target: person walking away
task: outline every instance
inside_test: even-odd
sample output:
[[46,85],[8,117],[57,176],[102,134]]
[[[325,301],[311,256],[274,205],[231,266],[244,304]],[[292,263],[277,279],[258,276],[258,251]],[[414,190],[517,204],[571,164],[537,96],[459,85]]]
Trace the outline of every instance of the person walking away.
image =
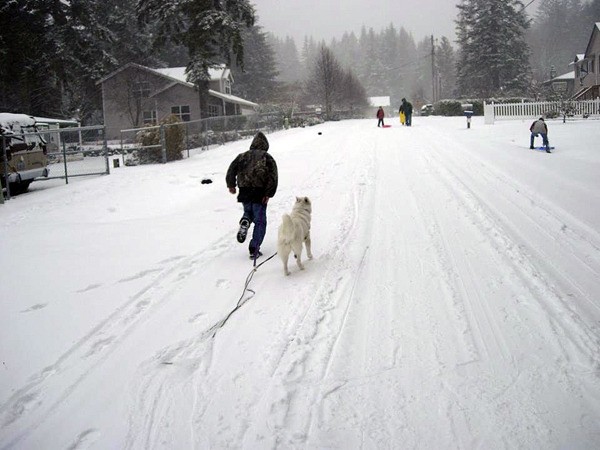
[[265,237],[267,226],[266,210],[269,199],[275,195],[278,184],[278,170],[274,158],[268,153],[269,143],[266,137],[262,132],[258,132],[253,139],[249,150],[240,154],[231,162],[226,175],[226,184],[231,194],[236,194],[236,183],[239,190],[237,201],[243,204],[243,215],[239,223],[239,229],[237,235],[238,242],[243,243],[246,239],[247,233],[250,226],[254,222],[254,227],[249,246],[250,259],[261,257],[260,247]]
[[384,116],[385,114],[383,108],[382,109],[381,105],[377,111],[376,117],[378,118],[378,127],[383,126],[384,126]]
[[412,121],[413,105],[404,98],[402,98],[402,103],[400,107],[400,112],[403,112],[405,116],[405,120],[406,126],[410,126],[412,125]]
[[542,117],[533,122],[530,127],[530,133],[531,131],[530,140],[530,149],[534,149],[534,141],[536,136],[541,135],[546,152],[550,154],[550,148],[548,138],[548,130],[547,125]]

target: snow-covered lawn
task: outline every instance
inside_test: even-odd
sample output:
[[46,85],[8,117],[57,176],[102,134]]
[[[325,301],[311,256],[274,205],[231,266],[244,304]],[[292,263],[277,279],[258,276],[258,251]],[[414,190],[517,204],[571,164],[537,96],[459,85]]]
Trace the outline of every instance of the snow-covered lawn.
[[[548,122],[553,154],[528,149],[529,121],[498,122],[488,127],[477,117],[469,130],[464,118],[415,117],[413,127],[376,128],[376,120],[343,121],[268,135],[279,168],[280,186],[268,209],[269,226],[262,261],[274,254],[280,215],[290,210],[297,194],[313,200],[312,240],[314,257],[301,272],[292,261],[292,274],[286,278],[277,255],[253,272],[246,245],[235,240],[241,207],[225,187],[224,176],[231,159],[248,148],[249,140],[233,143],[173,164],[116,169],[110,176],[32,184],[31,191],[0,206],[0,448],[38,449],[261,448],[420,448],[476,448],[581,449],[598,447],[600,436],[600,121]],[[216,327],[242,299],[243,305],[220,327]],[[243,289],[249,274],[251,292]]]

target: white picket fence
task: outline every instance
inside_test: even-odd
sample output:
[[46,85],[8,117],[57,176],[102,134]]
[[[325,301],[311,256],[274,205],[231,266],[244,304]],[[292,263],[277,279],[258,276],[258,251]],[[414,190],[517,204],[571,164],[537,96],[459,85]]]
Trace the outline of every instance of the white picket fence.
[[541,117],[550,114],[557,114],[560,116],[585,118],[589,117],[600,118],[600,98],[593,100],[571,101],[525,102],[504,104],[488,103],[484,102],[484,115],[486,124],[494,124],[495,120],[525,119]]

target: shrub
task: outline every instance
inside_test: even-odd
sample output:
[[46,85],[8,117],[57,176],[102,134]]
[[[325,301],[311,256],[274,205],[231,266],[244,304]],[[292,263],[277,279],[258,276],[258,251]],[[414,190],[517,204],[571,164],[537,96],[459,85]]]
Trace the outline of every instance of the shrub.
[[[182,152],[184,148],[185,131],[177,116],[173,115],[169,115],[160,122],[161,127],[150,127],[137,133],[137,139],[144,147],[161,145],[161,128],[164,128],[166,155],[167,162],[182,159]],[[139,153],[140,164],[159,163],[163,162],[162,148],[158,147],[142,149]]]
[[461,101],[457,100],[442,100],[434,104],[434,110],[436,115],[449,116],[459,116],[463,115],[462,105]]

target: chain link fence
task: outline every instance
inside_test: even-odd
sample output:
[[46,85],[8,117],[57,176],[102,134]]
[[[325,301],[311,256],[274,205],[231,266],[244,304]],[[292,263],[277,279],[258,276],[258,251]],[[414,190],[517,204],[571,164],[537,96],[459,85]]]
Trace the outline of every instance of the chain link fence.
[[84,176],[109,174],[108,158],[109,154],[105,138],[105,131],[103,126],[91,126],[89,127],[67,128],[56,130],[47,130],[41,134],[46,137],[48,149],[47,153],[49,173],[47,179],[62,178],[68,184],[70,178]]
[[91,126],[56,129],[42,129],[35,132],[29,132],[2,136],[0,143],[2,186],[6,191],[6,198],[26,191],[32,182],[55,179],[64,179],[67,184],[72,177],[109,174],[108,154],[104,126]]
[[[323,123],[325,117],[314,112],[298,112],[287,118],[282,112],[257,114],[213,117],[193,121],[181,122],[177,121],[138,128],[125,129],[121,130],[120,140],[107,142],[104,126],[96,126],[55,129],[48,129],[35,133],[25,133],[24,137],[43,142],[45,149],[43,171],[30,181],[62,179],[68,184],[70,178],[94,175],[110,174],[111,169],[127,165],[135,165],[149,163],[165,163],[172,160],[187,158],[203,151],[238,140],[251,138],[259,131],[268,134],[285,128],[310,126]],[[13,166],[9,167],[10,151],[6,154],[9,145],[4,145],[2,149],[5,154],[2,163],[4,170],[3,183],[10,199],[10,187],[16,190],[27,190],[28,182],[19,187],[19,177]],[[328,120],[337,120],[364,117],[364,112],[359,110],[338,111]]]
[[[123,156],[125,165],[135,165],[150,162],[165,162],[175,159],[181,159],[169,155],[171,151],[170,136],[177,134],[178,138],[172,138],[177,144],[177,150],[182,158],[187,158],[196,153],[231,142],[252,137],[259,131],[267,134],[293,125],[298,126],[312,125],[323,122],[317,115],[301,115],[294,119],[295,123],[288,119],[281,113],[270,113],[268,114],[259,114],[213,117],[192,121],[172,123],[164,123],[160,125],[150,125],[146,127],[121,130],[121,138],[119,144],[119,153]],[[108,144],[111,149],[115,146]]]

